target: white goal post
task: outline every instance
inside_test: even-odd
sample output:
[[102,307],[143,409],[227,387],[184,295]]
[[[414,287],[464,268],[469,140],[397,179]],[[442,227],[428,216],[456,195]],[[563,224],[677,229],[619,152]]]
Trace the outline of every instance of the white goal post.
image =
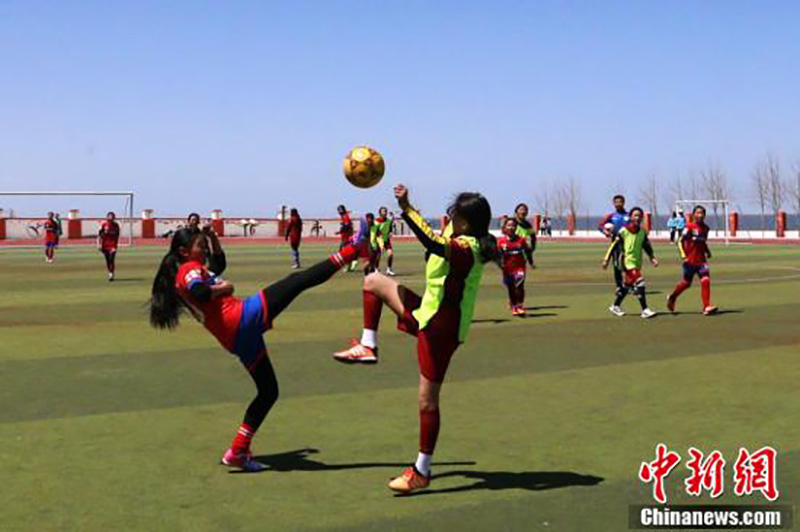
[[[121,227],[120,246],[132,246],[134,241],[134,192],[130,191],[0,191],[0,218],[4,219],[6,227],[5,241],[0,241],[0,249],[24,248],[41,245],[37,242],[26,243],[26,241],[35,241],[43,237],[39,221],[44,220],[48,211],[69,211],[75,209],[84,213],[88,203],[92,204],[93,210],[88,218],[82,218],[81,241],[71,242],[70,245],[94,245],[100,221],[105,218],[106,213],[112,211],[116,213],[118,222]],[[13,243],[16,239],[21,242],[6,246],[2,242]],[[68,223],[68,216],[61,216],[64,224]],[[65,227],[63,239],[67,236]]]
[[730,207],[730,200],[675,200],[675,212],[684,212],[684,216],[690,216],[695,206],[702,205],[706,210],[706,215],[707,225],[709,225],[710,218],[721,213],[723,220],[720,228],[716,223],[719,220],[714,220],[715,225],[712,229],[714,234],[718,234],[721,228],[723,234],[725,243],[729,245],[730,235],[729,219]]

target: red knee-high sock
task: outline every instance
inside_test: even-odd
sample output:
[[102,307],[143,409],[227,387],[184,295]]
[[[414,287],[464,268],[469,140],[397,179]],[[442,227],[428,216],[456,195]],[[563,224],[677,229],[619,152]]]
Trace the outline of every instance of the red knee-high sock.
[[673,299],[675,299],[687,289],[691,286],[691,283],[683,279],[677,284],[673,292],[670,297]]
[[383,303],[379,297],[371,292],[365,290],[363,293],[363,299],[364,329],[375,331],[377,331],[381,317]]
[[703,277],[701,280],[701,294],[704,308],[711,306],[710,296],[711,290],[711,281],[709,277]]
[[232,443],[231,446],[232,451],[236,454],[240,454],[249,452],[251,442],[256,432],[246,423],[242,422]]
[[420,452],[429,455],[433,454],[437,441],[440,428],[440,413],[438,408],[433,410],[420,410],[420,439],[419,448]]
[[351,244],[349,244],[341,248],[339,252],[335,253],[329,257],[332,263],[339,269],[347,265],[358,258],[359,252],[359,248]]

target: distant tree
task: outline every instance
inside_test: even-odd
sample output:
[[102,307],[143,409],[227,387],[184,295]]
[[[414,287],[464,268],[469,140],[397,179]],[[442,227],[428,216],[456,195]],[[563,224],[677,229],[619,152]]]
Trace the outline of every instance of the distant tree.
[[755,195],[760,211],[762,233],[766,227],[766,210],[769,199],[769,185],[767,177],[767,163],[764,161],[758,161],[751,176],[751,181]]
[[552,206],[552,195],[549,184],[545,184],[535,192],[534,197],[535,204],[538,211],[548,217]]
[[780,164],[776,157],[769,153],[765,158],[764,163],[764,168],[766,173],[767,191],[768,201],[773,214],[777,216],[783,205],[786,195],[786,188],[781,176]]
[[567,181],[562,184],[563,189],[563,193],[565,197],[567,211],[573,218],[577,222],[579,212],[581,205],[581,191],[579,183],[571,176]]
[[700,174],[700,185],[707,198],[715,201],[711,204],[714,215],[716,228],[720,227],[719,220],[719,211],[720,205],[717,201],[730,200],[730,186],[726,174],[720,165],[716,163],[710,163],[706,169]]
[[800,160],[793,165],[793,175],[788,180],[785,187],[793,207],[797,221],[800,223]]
[[660,187],[658,179],[655,174],[651,174],[643,181],[638,193],[638,201],[653,215],[655,220],[658,220],[658,209],[660,194]]

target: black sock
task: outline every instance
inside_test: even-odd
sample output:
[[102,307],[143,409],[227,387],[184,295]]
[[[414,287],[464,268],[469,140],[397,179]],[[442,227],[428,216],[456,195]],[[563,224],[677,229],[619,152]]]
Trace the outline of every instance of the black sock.
[[329,258],[305,270],[294,273],[281,280],[274,283],[263,290],[268,306],[269,317],[273,320],[301,293],[306,290],[324,283],[339,271],[340,266]]

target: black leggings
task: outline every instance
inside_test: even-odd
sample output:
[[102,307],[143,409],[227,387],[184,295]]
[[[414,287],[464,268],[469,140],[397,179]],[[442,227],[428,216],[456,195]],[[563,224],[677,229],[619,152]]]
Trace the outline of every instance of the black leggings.
[[[277,317],[299,294],[308,289],[319,285],[330,279],[340,268],[329,258],[305,270],[294,273],[281,280],[274,283],[263,290],[268,306],[269,320],[274,321]],[[277,400],[279,395],[278,381],[269,357],[264,356],[250,372],[257,388],[257,394],[246,410],[244,420],[250,427],[254,431],[258,429]]]
[[114,266],[116,251],[111,251],[103,250],[102,252],[105,258],[107,269],[111,272],[114,268]]

